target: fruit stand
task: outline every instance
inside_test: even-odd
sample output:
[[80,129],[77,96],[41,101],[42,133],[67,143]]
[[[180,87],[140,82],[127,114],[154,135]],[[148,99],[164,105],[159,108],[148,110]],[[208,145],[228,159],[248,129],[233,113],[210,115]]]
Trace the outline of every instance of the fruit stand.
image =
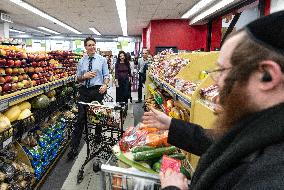
[[[4,162],[1,166],[0,175],[4,175],[1,181],[3,187],[18,188],[16,187],[38,189],[50,172],[53,167],[63,154],[68,145],[77,109],[75,105],[76,93],[75,76],[76,64],[78,60],[78,55],[76,56],[71,52],[61,52],[55,55],[62,54],[61,61],[65,67],[53,64],[55,52],[51,55],[44,52],[26,53],[23,49],[13,46],[1,45],[0,48],[0,130],[0,160]],[[19,173],[23,173],[21,179],[15,180]]]

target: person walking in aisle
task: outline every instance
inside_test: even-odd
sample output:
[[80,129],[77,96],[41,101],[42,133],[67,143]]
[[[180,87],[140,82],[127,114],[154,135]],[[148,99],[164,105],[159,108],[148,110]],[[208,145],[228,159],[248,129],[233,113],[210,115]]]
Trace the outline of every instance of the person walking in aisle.
[[[106,93],[109,81],[109,73],[107,61],[106,59],[96,53],[96,41],[93,37],[89,37],[84,40],[84,45],[88,55],[83,56],[79,62],[77,66],[77,81],[82,85],[79,89],[79,100],[77,101],[88,102],[97,101],[102,103],[105,93]],[[86,116],[85,110],[83,105],[78,104],[78,116],[74,131],[72,135],[71,149],[68,155],[68,159],[74,159],[78,154],[78,149],[84,128]],[[100,129],[96,127],[96,135],[100,135]]]
[[129,61],[125,52],[124,51],[120,51],[118,55],[117,64],[116,62],[115,68],[116,94],[116,102],[125,102],[126,104],[127,105],[129,97],[129,89],[131,81],[131,71]]
[[144,68],[146,64],[147,66],[148,62],[148,51],[147,49],[143,49],[142,52],[142,58],[139,59],[138,62],[139,77],[138,92],[138,101],[135,102],[137,103],[141,103],[142,101],[142,95],[143,83],[145,83],[146,77],[145,69]]
[[[249,189],[254,190],[265,189],[284,189],[283,179],[284,175],[284,159],[283,155],[284,145],[284,43],[284,10],[261,18],[249,24],[242,30],[230,36],[225,42],[221,49],[217,64],[218,69],[211,71],[211,75],[220,89],[220,101],[223,111],[219,113],[215,128],[210,130],[204,129],[200,126],[180,120],[169,117],[163,113],[153,109],[144,115],[144,123],[150,126],[169,130],[168,142],[184,150],[201,156],[189,188],[191,190],[214,189],[218,190],[227,189]],[[160,174],[162,188],[169,190],[188,189],[187,181],[184,176],[171,170]]]

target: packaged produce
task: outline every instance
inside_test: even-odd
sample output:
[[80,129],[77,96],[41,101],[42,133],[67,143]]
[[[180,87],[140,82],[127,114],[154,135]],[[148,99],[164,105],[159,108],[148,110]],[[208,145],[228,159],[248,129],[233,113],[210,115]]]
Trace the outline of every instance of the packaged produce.
[[162,159],[161,167],[160,171],[164,173],[165,173],[167,169],[171,169],[176,172],[179,173],[180,173],[181,161],[173,158],[167,157],[169,156],[164,155]]
[[167,144],[168,135],[168,131],[167,130],[165,131],[160,131],[153,133],[151,133],[147,134],[146,139],[145,145],[151,146],[154,147],[169,146],[168,142]]
[[25,101],[17,105],[20,109],[22,111],[26,109],[30,109],[29,110],[31,109],[31,104],[29,102]]
[[50,102],[48,97],[46,95],[42,94],[43,95],[40,95],[34,98],[31,102],[32,108],[39,109],[43,109],[48,107]]

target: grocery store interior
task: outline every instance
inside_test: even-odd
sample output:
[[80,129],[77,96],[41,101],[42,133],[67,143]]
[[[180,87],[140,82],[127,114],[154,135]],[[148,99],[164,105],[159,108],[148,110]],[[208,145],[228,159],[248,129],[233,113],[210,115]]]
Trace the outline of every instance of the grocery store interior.
[[[162,154],[149,161],[139,148],[144,148],[156,155],[158,151],[168,151],[170,156],[175,154],[181,161],[184,173],[188,178],[192,176],[199,160],[198,156],[180,150],[167,144],[168,131],[158,131],[151,128],[143,130],[136,127],[141,125],[143,113],[153,107],[165,113],[171,117],[195,123],[210,129],[216,118],[218,107],[216,103],[219,93],[218,88],[207,72],[215,67],[221,46],[230,34],[243,28],[246,24],[259,18],[284,9],[284,0],[0,0],[0,179],[0,190],[18,189],[22,190],[39,189],[43,190],[132,189],[159,189],[159,175]],[[88,36],[96,40],[95,54],[100,55],[107,65],[109,80],[103,102],[88,102],[81,104],[79,90],[84,83],[77,81],[79,65],[87,54],[84,41]],[[83,136],[77,148],[78,155],[71,159],[69,153],[73,150],[71,145],[78,119],[78,104],[83,106],[85,125],[82,125]],[[130,82],[123,86],[117,79],[120,68],[116,66],[121,58],[121,51],[127,53],[125,58],[129,63]],[[127,102],[122,103],[117,101],[121,95],[125,98],[125,89],[129,90]],[[97,128],[102,129],[98,138]]]

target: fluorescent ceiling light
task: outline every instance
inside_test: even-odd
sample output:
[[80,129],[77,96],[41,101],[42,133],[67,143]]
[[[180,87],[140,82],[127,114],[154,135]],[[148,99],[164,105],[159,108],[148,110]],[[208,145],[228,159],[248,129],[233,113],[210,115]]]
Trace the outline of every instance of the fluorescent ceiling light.
[[207,17],[220,10],[221,9],[226,8],[224,7],[228,6],[233,3],[239,2],[241,0],[223,0],[215,4],[211,7],[205,11],[193,18],[190,22],[190,24],[193,24]]
[[101,33],[96,30],[96,29],[92,27],[93,28],[89,28],[91,31],[97,35],[101,35]]
[[189,18],[201,11],[203,9],[211,4],[213,4],[211,3],[217,0],[201,0],[184,14],[183,14],[181,18]]
[[12,2],[32,12],[36,14],[57,24],[77,34],[82,34],[82,33],[75,29],[62,22],[55,18],[49,15],[34,7],[27,3],[22,1],[23,0],[9,0]]
[[26,33],[25,32],[13,29],[9,29],[9,31],[18,33],[22,34]]
[[45,27],[38,27],[39,29],[44,30],[51,33],[56,34],[61,34],[57,32],[52,30]]
[[123,34],[123,36],[127,36],[128,35],[127,32],[127,22],[126,11],[125,0],[115,0],[116,2],[117,11],[119,16],[121,26]]

